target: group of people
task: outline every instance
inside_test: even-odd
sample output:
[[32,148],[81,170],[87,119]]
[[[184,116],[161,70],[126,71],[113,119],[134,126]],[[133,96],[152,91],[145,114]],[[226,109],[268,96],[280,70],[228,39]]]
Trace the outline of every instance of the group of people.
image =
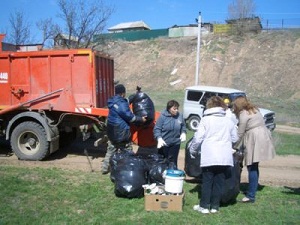
[[[124,150],[128,151],[132,151],[130,125],[133,124],[137,124],[141,125],[147,121],[147,116],[143,116],[135,115],[130,108],[129,103],[126,98],[126,89],[124,85],[120,84],[115,86],[115,95],[108,100],[108,106],[109,112],[107,120],[107,127],[108,145],[106,154],[102,164],[102,174],[105,174],[109,173],[109,163],[110,159],[115,152]],[[170,100],[167,104],[166,109],[162,111],[153,129],[153,134],[156,141],[157,139],[157,145],[158,153],[164,156],[170,163],[175,170],[178,166],[177,164],[181,141],[182,142],[186,141],[186,128],[184,120],[182,116],[183,115],[178,112],[179,104],[176,100]]]
[[[259,176],[259,162],[271,159],[275,156],[275,151],[270,132],[265,125],[263,117],[256,106],[255,106],[243,96],[236,98],[231,104],[231,109],[228,109],[228,105],[220,96],[213,96],[207,102],[205,111],[198,128],[194,135],[189,147],[191,156],[195,155],[199,149],[201,144],[201,161],[202,177],[201,198],[199,203],[192,208],[204,214],[213,213],[217,213],[219,210],[222,191],[222,187],[225,181],[225,174],[228,167],[233,166],[233,159],[232,154],[236,149],[244,151],[244,161],[248,171],[248,182],[249,180],[248,190],[241,202],[246,203],[254,203],[258,186]],[[238,120],[237,128],[231,117],[231,114],[226,111],[231,110]]]
[[[238,97],[232,102],[217,96],[213,96],[206,102],[206,109],[198,127],[189,146],[191,157],[194,157],[201,148],[201,160],[200,164],[202,172],[201,198],[199,204],[195,205],[193,209],[205,214],[219,212],[222,190],[225,180],[225,173],[229,167],[233,167],[233,159],[232,155],[235,148],[244,152],[244,161],[248,171],[248,190],[245,196],[241,201],[244,203],[254,203],[258,186],[259,174],[259,162],[274,158],[275,152],[270,131],[266,127],[263,117],[256,106],[255,106],[243,96]],[[135,115],[131,112],[128,102],[125,98],[126,94],[126,88],[121,84],[115,86],[115,95],[108,100],[109,115],[107,121],[107,133],[109,141],[106,155],[102,165],[102,173],[105,174],[109,172],[109,158],[118,150],[132,150],[130,136],[130,123],[145,123],[148,118]],[[161,154],[173,164],[175,169],[179,166],[177,164],[181,141],[182,142],[186,141],[186,129],[185,122],[181,113],[179,113],[179,103],[175,100],[170,100],[167,104],[166,109],[162,111],[153,128],[153,134],[157,144],[158,153]],[[235,120],[231,119],[233,113]],[[237,125],[234,121],[238,121]]]

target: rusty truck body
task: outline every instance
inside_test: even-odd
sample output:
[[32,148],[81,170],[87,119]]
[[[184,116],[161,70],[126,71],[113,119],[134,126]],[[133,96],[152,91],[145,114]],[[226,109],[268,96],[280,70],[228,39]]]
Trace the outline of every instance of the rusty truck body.
[[2,34],[0,42],[0,135],[4,136],[6,140],[9,140],[13,151],[18,158],[24,160],[42,160],[50,154],[59,149],[59,141],[62,137],[62,133],[71,132],[84,124],[93,124],[96,129],[100,129],[103,124],[103,118],[107,117],[108,111],[106,107],[108,98],[114,94],[114,62],[112,58],[100,52],[86,49],[48,50],[19,52],[17,51],[2,51],[2,40],[4,36]]

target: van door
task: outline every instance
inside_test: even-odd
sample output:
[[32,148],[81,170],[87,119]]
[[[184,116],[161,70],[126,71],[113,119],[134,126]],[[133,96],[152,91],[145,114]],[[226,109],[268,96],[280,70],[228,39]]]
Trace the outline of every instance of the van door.
[[201,99],[203,99],[203,96],[204,92],[195,90],[186,90],[184,103],[183,110],[183,116],[186,122],[187,128],[193,131],[196,131],[197,127],[198,127],[203,114],[204,108],[205,106],[201,104]]

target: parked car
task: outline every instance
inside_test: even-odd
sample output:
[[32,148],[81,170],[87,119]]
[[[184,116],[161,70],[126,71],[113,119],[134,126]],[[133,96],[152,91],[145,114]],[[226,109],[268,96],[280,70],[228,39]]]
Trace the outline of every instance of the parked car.
[[[192,131],[196,131],[204,112],[207,100],[213,96],[219,96],[223,98],[223,99],[228,98],[231,102],[235,99],[240,96],[246,96],[246,93],[240,90],[235,89],[231,88],[210,86],[190,86],[185,89],[185,95],[183,107],[183,116],[186,122],[187,127]],[[265,123],[268,129],[272,131],[276,128],[275,117],[275,112],[263,108],[259,108],[260,111],[265,119]]]

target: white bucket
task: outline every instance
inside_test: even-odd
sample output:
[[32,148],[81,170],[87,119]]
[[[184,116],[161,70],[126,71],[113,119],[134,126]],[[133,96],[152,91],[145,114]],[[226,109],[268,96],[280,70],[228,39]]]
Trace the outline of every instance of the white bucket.
[[[175,193],[182,193],[183,191],[184,171],[182,174],[182,171],[178,171],[174,170],[175,171],[170,170],[168,170],[166,175],[165,178],[165,190],[166,192]],[[169,171],[169,174],[168,172]]]

